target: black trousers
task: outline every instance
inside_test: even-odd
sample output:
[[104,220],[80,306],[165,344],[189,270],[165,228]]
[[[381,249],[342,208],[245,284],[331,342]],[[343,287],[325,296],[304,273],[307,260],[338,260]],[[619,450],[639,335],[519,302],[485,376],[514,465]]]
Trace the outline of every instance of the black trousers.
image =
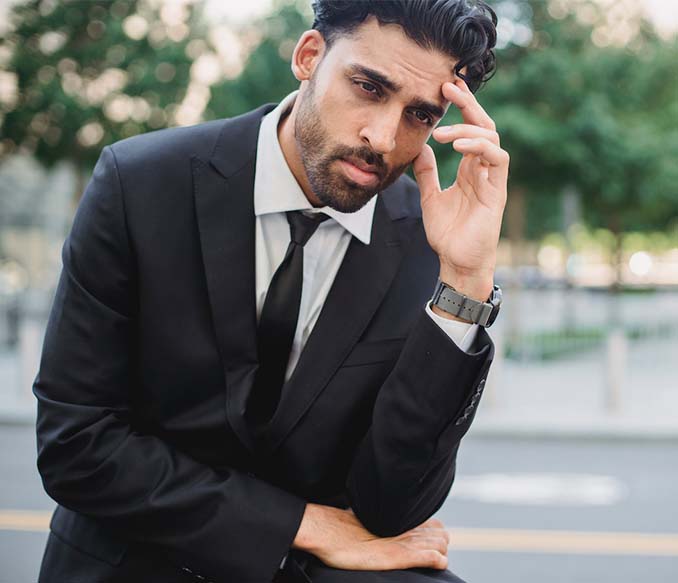
[[[50,531],[43,559],[44,566],[47,556],[53,572],[48,573],[41,569],[38,583],[204,583],[189,573],[182,571],[145,546],[131,544],[120,565],[109,565],[100,559],[77,549]],[[448,570],[416,569],[381,571],[354,571],[335,569],[326,566],[312,555],[292,550],[283,570],[278,573],[272,583],[465,583]],[[100,574],[93,579],[92,573]]]
[[463,583],[465,582],[448,570],[443,570],[420,568],[401,570],[375,571],[356,571],[336,569],[326,566],[314,556],[298,551],[292,551],[289,556],[284,568],[275,579],[273,583]]

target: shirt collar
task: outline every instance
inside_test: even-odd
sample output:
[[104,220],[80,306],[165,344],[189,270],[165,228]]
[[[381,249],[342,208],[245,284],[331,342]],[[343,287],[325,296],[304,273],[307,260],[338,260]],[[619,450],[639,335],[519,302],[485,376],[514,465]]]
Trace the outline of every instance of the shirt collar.
[[306,197],[287,164],[279,144],[277,130],[279,121],[283,113],[292,107],[298,91],[294,91],[282,100],[280,104],[262,119],[258,140],[254,187],[254,208],[256,216],[294,210],[308,210],[312,212],[323,212],[342,226],[346,230],[365,244],[370,244],[373,219],[377,195],[373,196],[361,209],[352,213],[343,213],[329,207],[313,207]]

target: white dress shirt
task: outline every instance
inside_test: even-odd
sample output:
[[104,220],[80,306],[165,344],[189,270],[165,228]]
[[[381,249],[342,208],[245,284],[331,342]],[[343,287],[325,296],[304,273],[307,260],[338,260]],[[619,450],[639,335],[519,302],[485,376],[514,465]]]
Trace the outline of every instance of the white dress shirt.
[[[258,320],[262,310],[267,290],[274,274],[284,257],[290,241],[290,231],[285,211],[300,210],[309,213],[322,212],[331,217],[321,223],[304,248],[302,295],[298,320],[285,378],[289,379],[305,344],[316,322],[328,293],[341,264],[352,236],[367,246],[370,242],[373,217],[377,196],[372,197],[364,207],[353,213],[343,213],[328,207],[312,207],[287,165],[278,140],[277,128],[282,114],[292,107],[297,91],[289,95],[273,110],[263,118],[258,139],[254,189],[255,230],[256,310]],[[461,349],[467,351],[475,338],[477,326],[441,317],[432,312],[428,301],[424,309],[429,315]]]

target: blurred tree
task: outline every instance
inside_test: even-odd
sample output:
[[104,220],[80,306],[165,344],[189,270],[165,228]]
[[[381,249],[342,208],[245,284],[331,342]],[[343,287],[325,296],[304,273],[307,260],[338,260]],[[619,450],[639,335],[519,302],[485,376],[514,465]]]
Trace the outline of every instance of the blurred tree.
[[[272,13],[259,21],[253,23],[249,29],[241,32],[241,36],[260,35],[260,41],[246,59],[241,75],[235,79],[227,80],[213,87],[209,109],[221,117],[228,117],[242,113],[268,102],[278,102],[290,92],[298,88],[299,83],[292,74],[290,67],[292,52],[301,33],[311,27],[311,20],[309,14],[303,10],[301,1],[283,1],[276,2]],[[303,2],[306,6],[311,3]]]
[[580,182],[587,195],[584,206],[589,224],[607,227],[615,236],[613,263],[617,270],[615,288],[620,286],[622,263],[622,236],[625,231],[634,230],[667,229],[671,219],[678,216],[678,173],[675,162],[678,151],[678,43],[662,41],[651,28],[641,30],[634,48],[609,48],[600,54],[597,63],[587,63],[598,72],[595,77],[597,101],[588,100],[589,114],[601,120],[600,127],[603,131],[592,130],[591,125],[585,123],[587,156],[598,163],[582,166]]
[[198,84],[191,70],[192,61],[208,51],[207,43],[199,38],[192,5],[185,3],[153,3],[142,0],[56,0],[31,0],[12,7],[10,29],[0,40],[0,55],[4,54],[8,62],[5,75],[12,75],[16,86],[13,95],[0,96],[0,125],[2,154],[18,150],[34,154],[38,160],[48,167],[60,160],[72,161],[80,178],[75,196],[79,199],[82,189],[82,177],[89,172],[104,145],[129,136],[170,125],[197,122],[209,97],[209,89]]
[[[678,209],[678,191],[675,168],[678,116],[678,54],[676,41],[663,41],[639,14],[628,16],[625,41],[617,47],[612,36],[620,31],[609,26],[610,14],[595,3],[584,0],[545,2],[541,0],[509,0],[496,3],[498,12],[510,15],[513,23],[529,19],[531,42],[522,46],[510,43],[499,53],[497,75],[478,96],[496,121],[503,145],[512,155],[509,199],[505,224],[509,235],[519,247],[527,208],[536,207],[559,213],[558,202],[565,187],[581,192],[583,213],[591,225],[608,227],[616,236],[621,250],[621,233],[628,229],[665,228]],[[532,221],[530,234],[539,235],[543,229]],[[550,198],[554,204],[542,204],[542,200]]]
[[[633,10],[629,0],[616,3],[632,15],[623,27],[609,25],[611,9],[605,12],[589,0],[499,0],[492,2],[500,17],[497,74],[476,96],[497,123],[503,147],[511,153],[510,193],[505,229],[514,240],[537,236],[558,226],[563,189],[580,192],[583,210],[589,222],[616,230],[662,227],[676,210],[676,153],[678,149],[677,44],[663,41]],[[297,38],[312,23],[308,0],[276,1],[272,14],[237,33],[237,40],[250,54],[220,83],[224,55],[213,52],[207,36],[197,24],[192,4],[130,0],[103,1],[33,0],[13,8],[11,31],[0,39],[0,61],[9,53],[7,72],[16,79],[16,98],[8,97],[0,78],[0,145],[5,153],[17,147],[33,152],[46,166],[66,158],[87,172],[103,145],[123,137],[169,125],[195,123],[204,118],[232,116],[271,101],[278,101],[298,85],[288,66]],[[459,157],[451,148],[434,143],[443,183],[454,178]],[[452,108],[443,123],[460,121],[459,112]],[[624,46],[615,46],[613,36],[625,31]]]

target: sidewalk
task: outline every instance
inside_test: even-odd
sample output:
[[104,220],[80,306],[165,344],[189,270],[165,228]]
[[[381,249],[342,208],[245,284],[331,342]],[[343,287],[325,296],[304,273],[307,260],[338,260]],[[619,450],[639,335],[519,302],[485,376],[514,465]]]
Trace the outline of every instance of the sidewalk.
[[[630,344],[626,378],[620,397],[620,407],[614,411],[607,411],[605,404],[604,352],[600,350],[570,358],[546,363],[530,362],[496,361],[491,368],[487,386],[469,435],[478,437],[493,436],[545,438],[592,438],[669,439],[678,441],[678,338],[667,341],[646,341]],[[36,402],[29,388],[19,391],[19,368],[11,353],[0,353],[0,423],[35,423]]]
[[642,341],[629,344],[629,353],[618,408],[610,410],[606,406],[605,383],[605,355],[602,348],[588,354],[544,363],[533,362],[521,363],[506,361],[494,363],[490,371],[487,388],[470,432],[474,436],[594,438],[678,439],[678,338],[660,341]]

